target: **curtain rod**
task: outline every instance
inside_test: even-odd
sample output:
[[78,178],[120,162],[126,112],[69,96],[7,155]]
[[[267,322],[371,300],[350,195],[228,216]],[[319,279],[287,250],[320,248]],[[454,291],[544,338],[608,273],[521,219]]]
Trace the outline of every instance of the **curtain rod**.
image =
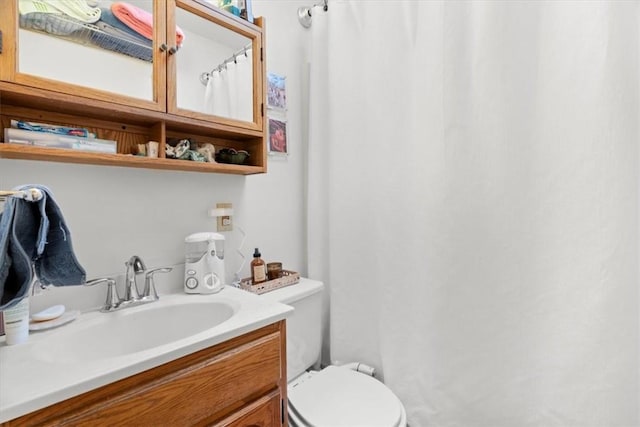
[[311,26],[312,14],[311,12],[313,8],[318,7],[322,7],[323,11],[328,12],[328,0],[323,0],[319,3],[317,3],[310,7],[302,7],[298,8],[298,19],[300,23],[304,28],[308,28]]
[[232,62],[236,62],[237,57],[241,55],[247,56],[247,52],[252,49],[252,43],[250,43],[245,46],[223,61],[216,67],[209,72],[203,72],[200,76],[200,80],[202,84],[206,86],[208,81],[213,73],[217,71],[218,72],[222,71],[222,69],[226,69],[228,64]]

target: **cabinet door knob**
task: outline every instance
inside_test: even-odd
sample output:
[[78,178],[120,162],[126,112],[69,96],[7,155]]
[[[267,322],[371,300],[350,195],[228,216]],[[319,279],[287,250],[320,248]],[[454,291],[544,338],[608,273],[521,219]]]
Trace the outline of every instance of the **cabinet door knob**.
[[160,51],[164,52],[168,50],[168,46],[164,43],[159,46]]
[[168,52],[170,55],[175,54],[178,50],[179,48],[177,46],[173,46],[169,48]]

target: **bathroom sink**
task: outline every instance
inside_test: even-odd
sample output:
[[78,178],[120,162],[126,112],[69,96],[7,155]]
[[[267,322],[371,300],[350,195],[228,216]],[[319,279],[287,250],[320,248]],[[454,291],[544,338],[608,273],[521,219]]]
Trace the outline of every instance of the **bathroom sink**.
[[36,343],[37,358],[45,362],[60,363],[72,363],[123,356],[151,349],[187,338],[210,329],[230,319],[236,310],[230,303],[222,301],[203,301],[168,304],[155,303],[123,309],[112,313],[91,313],[95,316],[83,322],[77,321]]
[[[8,345],[0,337],[0,425],[4,422],[62,401],[223,343],[284,319],[293,313],[293,308],[229,285],[215,294],[185,294],[181,278],[171,293],[161,294],[158,301],[106,313],[100,312],[97,306],[103,301],[101,293],[90,305],[83,305],[77,308],[86,310],[72,322],[50,329],[43,328],[29,334],[28,342],[17,345]],[[70,298],[67,294],[75,292],[73,287],[60,287],[43,296],[42,306]]]

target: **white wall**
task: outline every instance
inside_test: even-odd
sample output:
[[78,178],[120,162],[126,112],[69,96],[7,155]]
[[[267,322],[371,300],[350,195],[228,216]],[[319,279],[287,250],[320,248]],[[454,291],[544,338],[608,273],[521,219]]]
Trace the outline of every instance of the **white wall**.
[[[302,146],[302,105],[300,71],[303,66],[305,32],[296,20],[297,1],[264,1],[254,2],[254,15],[265,17],[267,28],[267,69],[287,76],[288,103],[289,107],[287,114],[290,155],[286,158],[268,158],[268,174],[245,176],[165,171],[20,160],[0,159],[0,189],[9,189],[20,184],[35,183],[46,185],[52,190],[70,228],[75,251],[89,278],[124,274],[124,262],[133,254],[141,255],[148,268],[167,265],[183,266],[183,239],[189,233],[199,231],[215,231],[215,219],[207,217],[207,210],[219,202],[230,202],[234,204],[235,224],[246,230],[247,236],[243,249],[247,260],[242,276],[248,276],[248,267],[254,247],[259,247],[265,261],[282,261],[284,268],[306,273],[304,234],[304,152]],[[227,234],[227,275],[231,276],[238,268],[241,259],[233,252],[242,239],[237,229]],[[68,292],[92,293],[98,301],[103,297],[105,289],[75,288],[62,290],[51,290],[36,298],[45,304]]]

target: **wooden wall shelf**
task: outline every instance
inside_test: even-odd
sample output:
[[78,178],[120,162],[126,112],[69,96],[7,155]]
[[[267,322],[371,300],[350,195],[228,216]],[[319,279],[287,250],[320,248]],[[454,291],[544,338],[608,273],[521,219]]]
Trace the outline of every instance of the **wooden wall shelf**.
[[[266,142],[267,134],[265,113],[266,85],[266,63],[264,43],[264,20],[259,17],[251,24],[201,0],[177,0],[173,3],[154,2],[153,85],[153,99],[143,99],[90,87],[57,81],[44,77],[21,72],[18,51],[29,51],[20,48],[17,0],[0,0],[0,30],[4,37],[4,48],[0,54],[0,131],[11,126],[11,119],[87,128],[98,138],[117,141],[117,154],[107,154],[4,143],[0,143],[0,158],[17,159],[183,171],[248,175],[266,172],[267,154]],[[176,25],[176,15],[178,10],[185,16],[196,16],[210,28],[221,27],[251,41],[252,61],[253,121],[236,120],[182,107],[177,98],[177,73],[176,56],[187,54],[185,48],[176,54],[164,46],[175,44],[175,33],[166,29]],[[217,151],[223,148],[248,151],[248,165],[239,165],[178,160],[165,158],[166,140],[187,139],[198,143],[213,144]],[[159,158],[148,158],[137,156],[138,146],[149,141],[159,141]],[[0,139],[4,138],[4,132],[0,132]]]

